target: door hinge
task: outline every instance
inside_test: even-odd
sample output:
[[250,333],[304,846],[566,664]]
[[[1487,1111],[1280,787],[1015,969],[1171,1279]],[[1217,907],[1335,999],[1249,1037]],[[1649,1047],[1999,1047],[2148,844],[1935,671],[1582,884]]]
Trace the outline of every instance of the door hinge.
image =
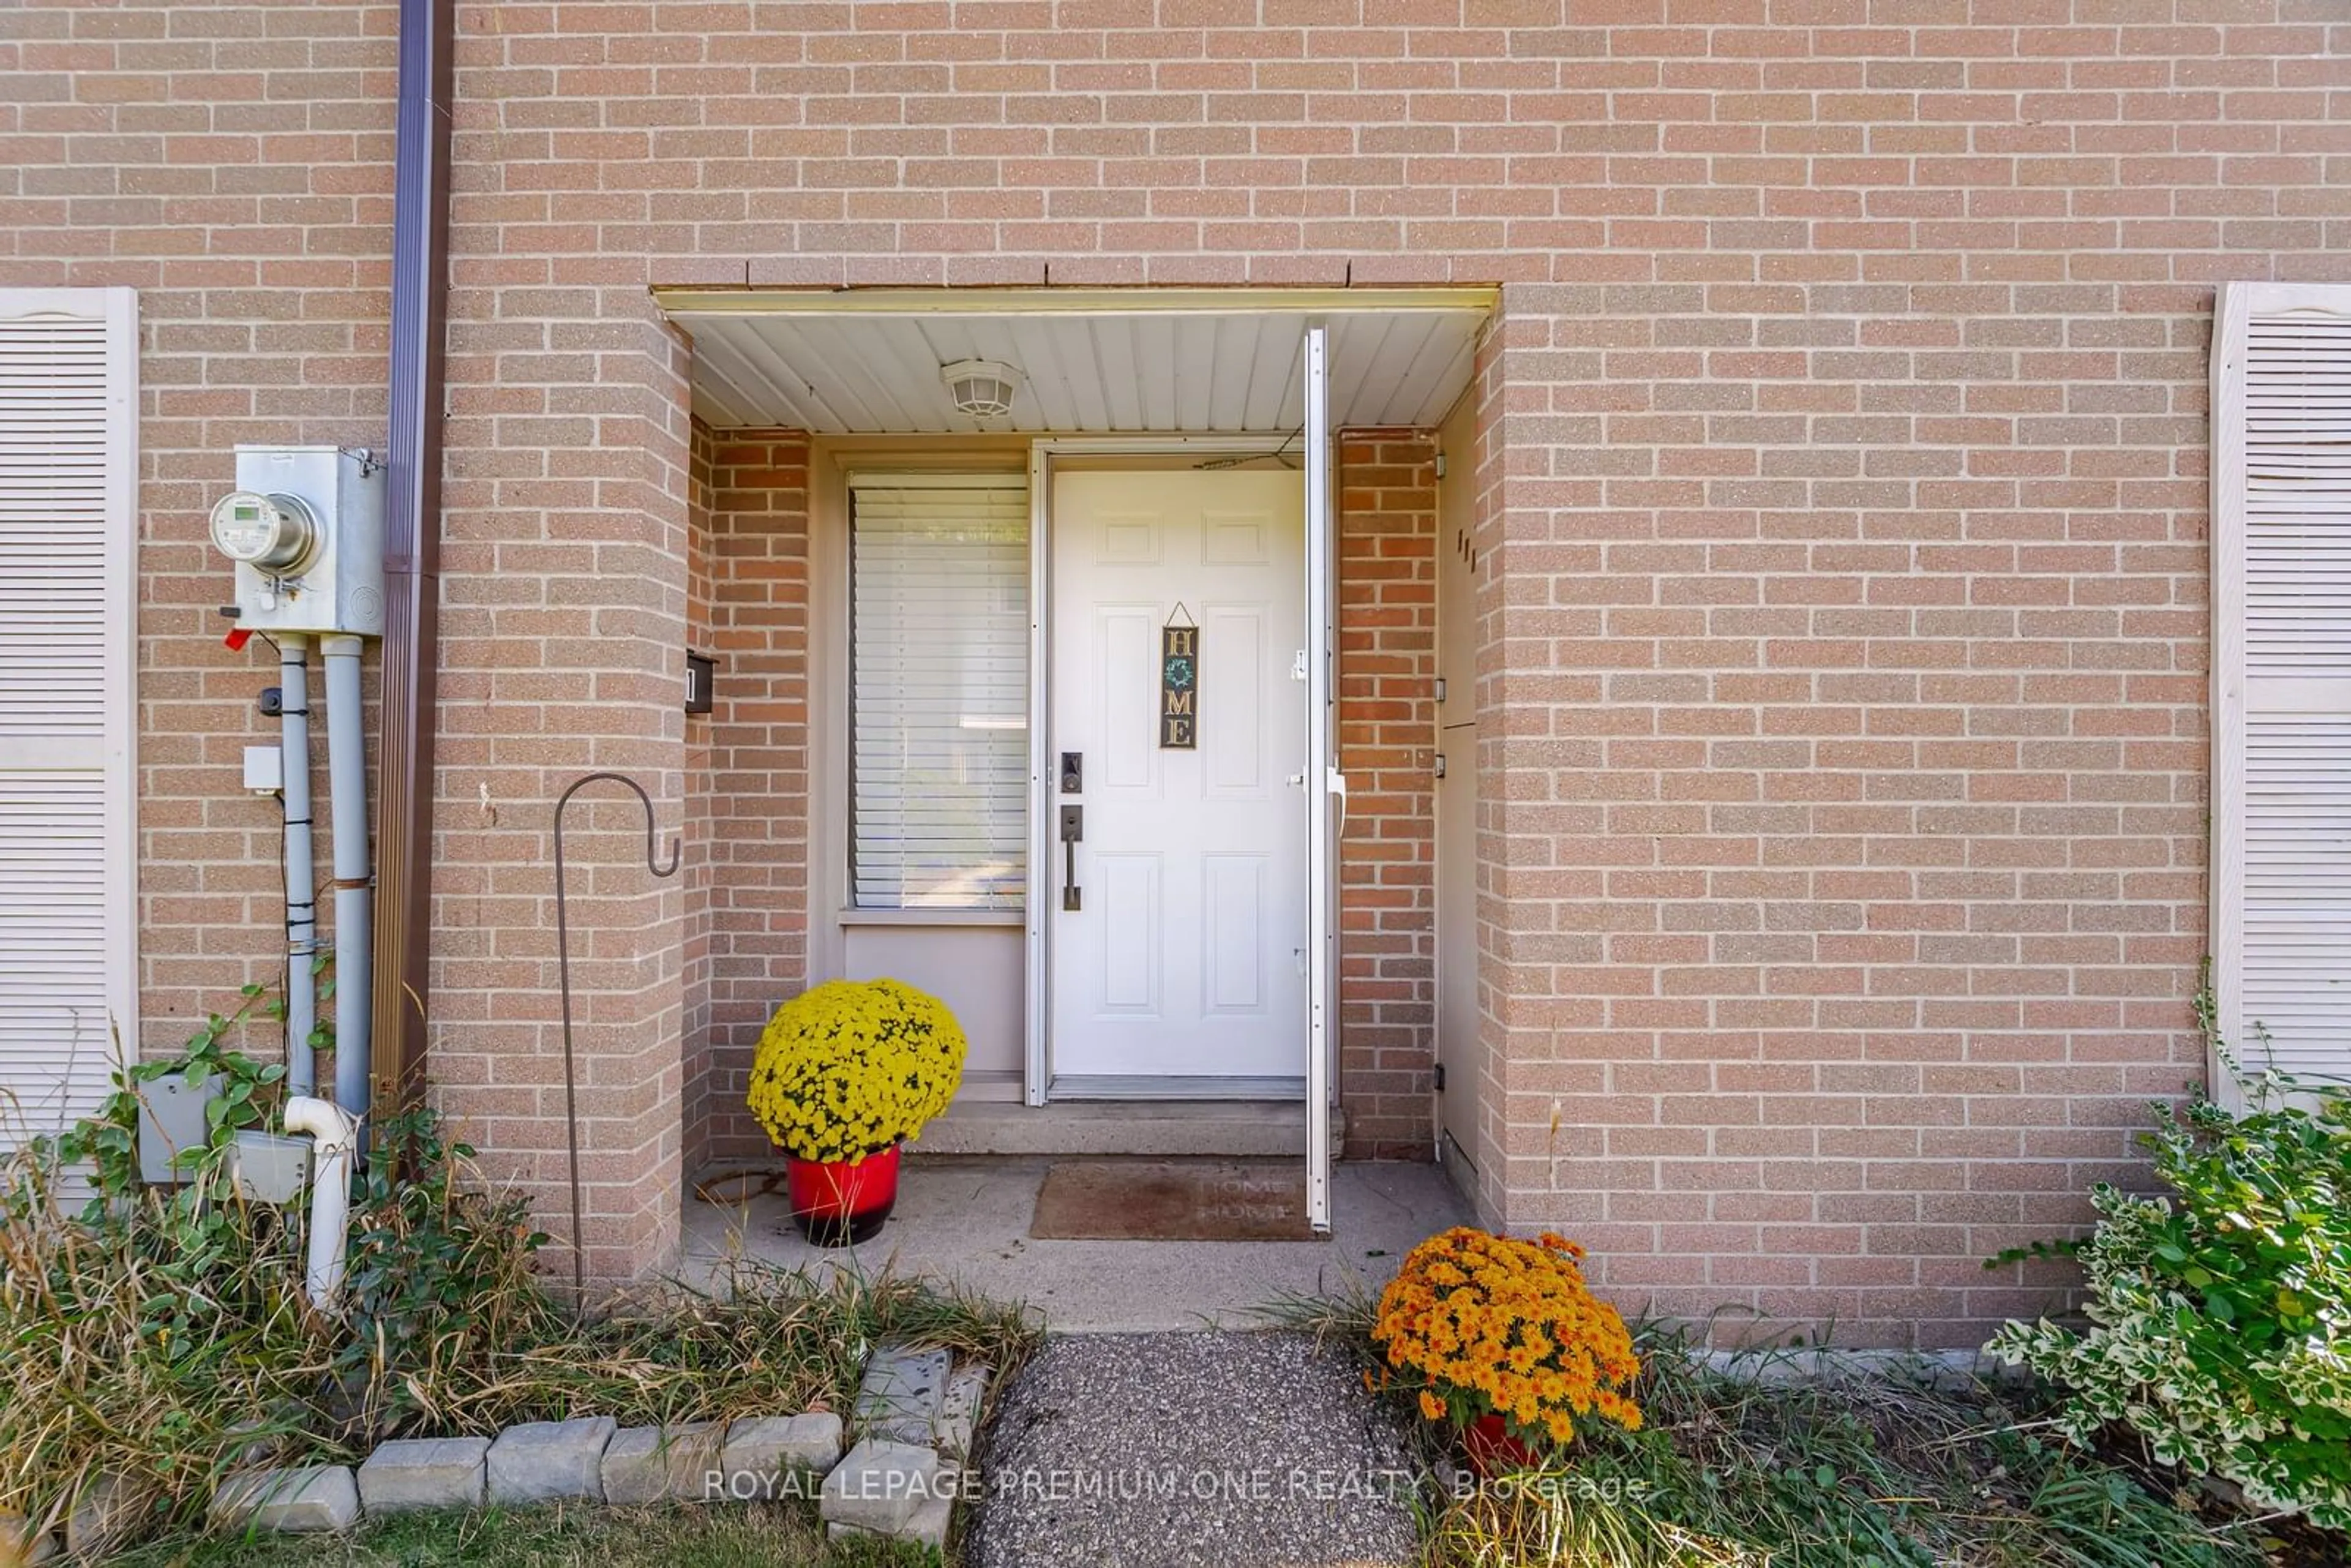
[[1447,763],[1445,754],[1438,753],[1434,756],[1434,777],[1441,779],[1447,776]]
[[1434,1087],[1437,1092],[1443,1092],[1446,1087],[1446,1065],[1441,1061],[1435,1064],[1433,1069]]

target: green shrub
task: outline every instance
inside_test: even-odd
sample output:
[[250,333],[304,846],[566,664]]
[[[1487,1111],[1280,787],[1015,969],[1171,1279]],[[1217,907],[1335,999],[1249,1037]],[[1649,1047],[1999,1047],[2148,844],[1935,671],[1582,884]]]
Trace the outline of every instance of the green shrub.
[[2074,1254],[2086,1271],[2085,1330],[2049,1322],[2010,1322],[1991,1343],[1993,1353],[2062,1384],[2069,1392],[2060,1420],[2068,1436],[2085,1444],[2113,1422],[2139,1434],[2159,1461],[2235,1481],[2259,1507],[2303,1511],[2323,1526],[2351,1526],[2351,1094],[2270,1074],[2244,1083],[2246,1108],[2241,1114],[2201,1097],[2177,1110],[2158,1105],[2158,1128],[2143,1140],[2170,1196],[2145,1197],[2101,1185],[2092,1197],[2100,1223],[2087,1240],[2027,1250]]

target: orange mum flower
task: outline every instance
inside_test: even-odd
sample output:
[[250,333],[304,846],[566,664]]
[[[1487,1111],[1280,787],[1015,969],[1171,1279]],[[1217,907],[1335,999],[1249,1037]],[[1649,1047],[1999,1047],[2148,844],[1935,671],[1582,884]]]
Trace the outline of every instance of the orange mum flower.
[[1418,1406],[1431,1421],[1445,1418],[1449,1396],[1461,1396],[1473,1412],[1500,1414],[1520,1437],[1566,1446],[1593,1420],[1637,1430],[1643,1417],[1629,1391],[1641,1367],[1620,1314],[1591,1294],[1577,1265],[1584,1249],[1552,1233],[1531,1241],[1458,1227],[1416,1246],[1383,1294],[1372,1337],[1393,1368],[1419,1375]]

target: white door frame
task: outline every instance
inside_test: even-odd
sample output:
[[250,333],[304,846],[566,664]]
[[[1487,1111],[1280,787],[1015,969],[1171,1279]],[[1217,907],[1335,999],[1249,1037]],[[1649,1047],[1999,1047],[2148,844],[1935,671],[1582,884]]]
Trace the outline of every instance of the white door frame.
[[[1244,434],[1062,436],[1039,438],[1030,447],[1031,537],[1029,743],[1026,946],[1024,1099],[1032,1107],[1048,1103],[1051,1088],[1049,915],[1053,906],[1054,813],[1043,805],[1058,778],[1050,751],[1052,496],[1055,458],[1269,455],[1281,441],[1278,433]],[[1308,645],[1336,649],[1327,566],[1336,552],[1329,533],[1328,438],[1309,421],[1304,474],[1308,545]],[[1328,955],[1336,931],[1327,931],[1323,944],[1310,943],[1310,1006],[1307,1091],[1310,1155],[1318,1144],[1327,1153],[1332,1066],[1326,1040],[1327,994],[1312,988],[1336,975]],[[1328,663],[1310,660],[1308,757],[1301,761],[1309,786],[1325,780],[1326,770],[1312,760],[1329,752]],[[1318,825],[1309,836],[1309,878],[1329,875],[1329,854]],[[1319,825],[1323,796],[1310,787],[1306,805]],[[1325,406],[1318,379],[1309,407]],[[1326,467],[1318,472],[1311,453],[1322,451]],[[1321,954],[1330,974],[1316,973],[1316,955]],[[1322,340],[1319,326],[1310,334],[1318,350]],[[1310,1170],[1310,1201],[1318,1183]]]
[[1321,318],[1310,318],[1302,345],[1307,601],[1305,636],[1309,644],[1307,752],[1301,780],[1308,821],[1308,925],[1310,1028],[1307,1061],[1306,1132],[1306,1209],[1311,1229],[1322,1234],[1331,1230],[1332,1109],[1336,1096],[1336,1051],[1338,1034],[1338,853],[1347,796],[1346,779],[1339,768],[1336,738],[1337,661],[1337,524],[1332,484],[1334,470],[1328,392],[1327,330]]

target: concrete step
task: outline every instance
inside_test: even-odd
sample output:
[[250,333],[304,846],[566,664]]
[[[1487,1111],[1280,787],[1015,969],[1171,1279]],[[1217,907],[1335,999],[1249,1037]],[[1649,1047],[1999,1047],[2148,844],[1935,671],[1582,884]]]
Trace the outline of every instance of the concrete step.
[[[1017,1103],[960,1100],[908,1146],[909,1155],[1126,1155],[1153,1156],[1303,1157],[1306,1135],[1304,1105],[1297,1102],[1222,1101],[1064,1101],[1033,1108]],[[1343,1113],[1333,1109],[1332,1141],[1337,1147],[1343,1137]]]

